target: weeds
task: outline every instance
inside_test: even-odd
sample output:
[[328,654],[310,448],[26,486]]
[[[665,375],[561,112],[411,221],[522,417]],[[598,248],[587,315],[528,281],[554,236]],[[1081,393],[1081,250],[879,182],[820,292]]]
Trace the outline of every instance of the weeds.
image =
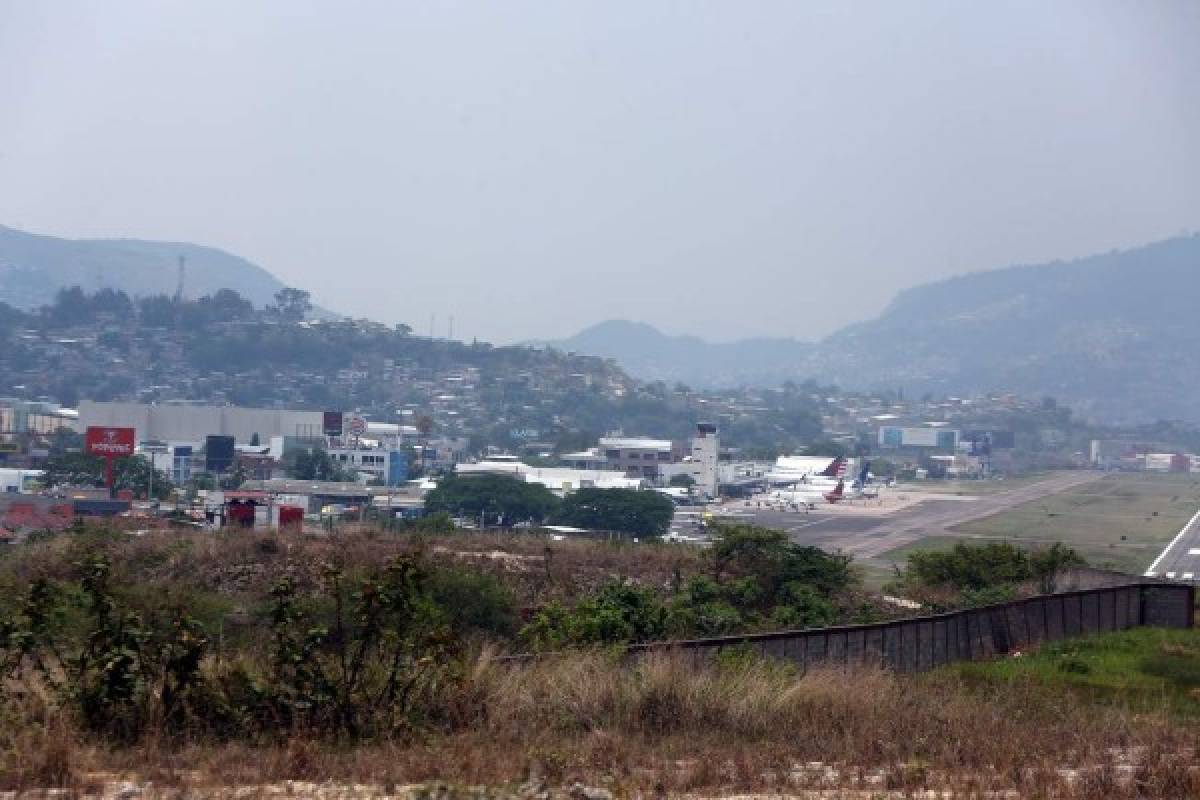
[[[658,651],[634,660],[602,649],[517,663],[498,658],[477,637],[492,628],[513,629],[513,617],[493,614],[492,583],[467,578],[461,562],[447,581],[429,547],[348,538],[340,548],[280,538],[265,549],[258,539],[230,540],[228,552],[200,539],[195,545],[87,536],[49,540],[0,565],[0,678],[0,788],[82,786],[94,771],[134,773],[173,785],[248,785],[288,778],[403,783],[434,779],[493,784],[519,783],[533,777],[667,795],[723,788],[861,787],[910,791],[933,788],[972,794],[1012,790],[1026,796],[1196,796],[1197,725],[1190,713],[1200,641],[1193,631],[1136,631],[1058,644],[1016,659],[905,677],[876,670],[808,672],[732,650],[711,663]],[[236,635],[214,624],[216,601],[197,586],[249,574],[229,603],[242,621]],[[647,551],[664,577],[665,586],[673,569],[665,551]],[[625,556],[599,547],[591,556],[602,561]]]

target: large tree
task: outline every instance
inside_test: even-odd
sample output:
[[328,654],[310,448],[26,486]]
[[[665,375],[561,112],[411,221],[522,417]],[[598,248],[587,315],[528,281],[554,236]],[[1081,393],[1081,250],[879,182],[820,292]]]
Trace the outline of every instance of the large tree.
[[339,463],[333,460],[325,450],[313,448],[298,451],[291,460],[288,470],[289,477],[300,480],[310,480],[343,482],[357,480],[357,472],[343,468]]
[[[104,459],[84,453],[73,452],[54,455],[47,459],[43,467],[45,474],[43,479],[47,486],[97,487],[103,485],[105,473]],[[114,486],[117,490],[131,490],[136,497],[146,497],[151,485],[151,465],[149,460],[139,455],[115,459],[113,468]],[[169,475],[161,470],[153,470],[153,490],[155,499],[164,499],[169,497],[174,487]]]
[[300,321],[311,311],[310,293],[304,290],[287,287],[278,291],[274,294],[275,306],[280,316],[284,319],[292,321]]
[[442,479],[436,488],[425,497],[425,508],[430,513],[443,511],[476,519],[482,518],[485,524],[494,523],[507,526],[522,522],[539,523],[550,517],[559,505],[558,499],[544,485],[526,482],[507,475],[479,474],[475,475],[452,475]]
[[554,521],[559,523],[588,529],[624,532],[641,536],[661,536],[668,531],[674,511],[674,504],[669,498],[658,492],[627,489],[605,489],[585,488],[574,492],[565,499]]

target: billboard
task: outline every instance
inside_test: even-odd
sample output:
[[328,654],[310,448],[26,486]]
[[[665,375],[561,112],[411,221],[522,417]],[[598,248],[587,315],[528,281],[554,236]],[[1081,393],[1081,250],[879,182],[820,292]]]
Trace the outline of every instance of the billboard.
[[388,469],[387,486],[394,487],[398,486],[406,481],[408,477],[408,453],[400,450],[393,450],[388,453]]
[[86,429],[85,440],[85,452],[108,458],[129,456],[134,453],[135,445],[135,429],[128,427],[114,427],[90,426]]
[[234,436],[208,435],[205,441],[205,471],[213,473],[221,473],[231,468],[234,456]]
[[325,436],[333,436],[335,437],[343,435],[343,414],[339,411],[325,411],[323,414],[323,431]]
[[880,446],[893,448],[908,447],[934,448],[952,450],[957,446],[958,436],[958,431],[938,428],[916,427],[883,426],[879,429],[878,440]]
[[972,444],[973,449],[981,454],[983,451],[1015,449],[1015,433],[1010,430],[971,430],[962,434],[961,440]]

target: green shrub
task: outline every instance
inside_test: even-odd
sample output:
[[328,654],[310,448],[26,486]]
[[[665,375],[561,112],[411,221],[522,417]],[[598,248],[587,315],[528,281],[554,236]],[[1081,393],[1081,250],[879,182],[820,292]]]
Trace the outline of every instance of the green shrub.
[[652,590],[622,581],[607,584],[597,593],[569,610],[557,604],[551,604],[541,610],[521,632],[521,640],[535,649],[552,649],[568,645],[629,643],[650,641],[663,638],[667,631],[667,609]]
[[512,591],[494,576],[461,567],[442,567],[431,572],[428,583],[431,598],[445,616],[452,632],[459,634],[472,633],[484,633],[507,638],[516,633],[518,626],[517,603]]

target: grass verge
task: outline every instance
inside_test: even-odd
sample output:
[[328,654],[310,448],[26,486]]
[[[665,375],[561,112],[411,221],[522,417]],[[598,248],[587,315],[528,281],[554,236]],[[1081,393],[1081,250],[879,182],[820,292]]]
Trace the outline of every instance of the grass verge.
[[993,662],[962,663],[946,668],[970,684],[995,689],[1031,686],[1045,690],[1072,693],[1082,703],[1096,703],[1140,713],[1160,713],[1172,718],[1193,720],[1200,718],[1200,631],[1144,628],[1053,643],[1027,654]]
[[1114,474],[1060,493],[1019,505],[1001,513],[962,524],[951,529],[954,536],[933,537],[883,554],[879,560],[900,564],[911,550],[951,546],[958,541],[1001,540],[1024,546],[1037,546],[1060,542],[1075,549],[1092,565],[1140,575],[1200,507],[1200,479],[1190,475]]

